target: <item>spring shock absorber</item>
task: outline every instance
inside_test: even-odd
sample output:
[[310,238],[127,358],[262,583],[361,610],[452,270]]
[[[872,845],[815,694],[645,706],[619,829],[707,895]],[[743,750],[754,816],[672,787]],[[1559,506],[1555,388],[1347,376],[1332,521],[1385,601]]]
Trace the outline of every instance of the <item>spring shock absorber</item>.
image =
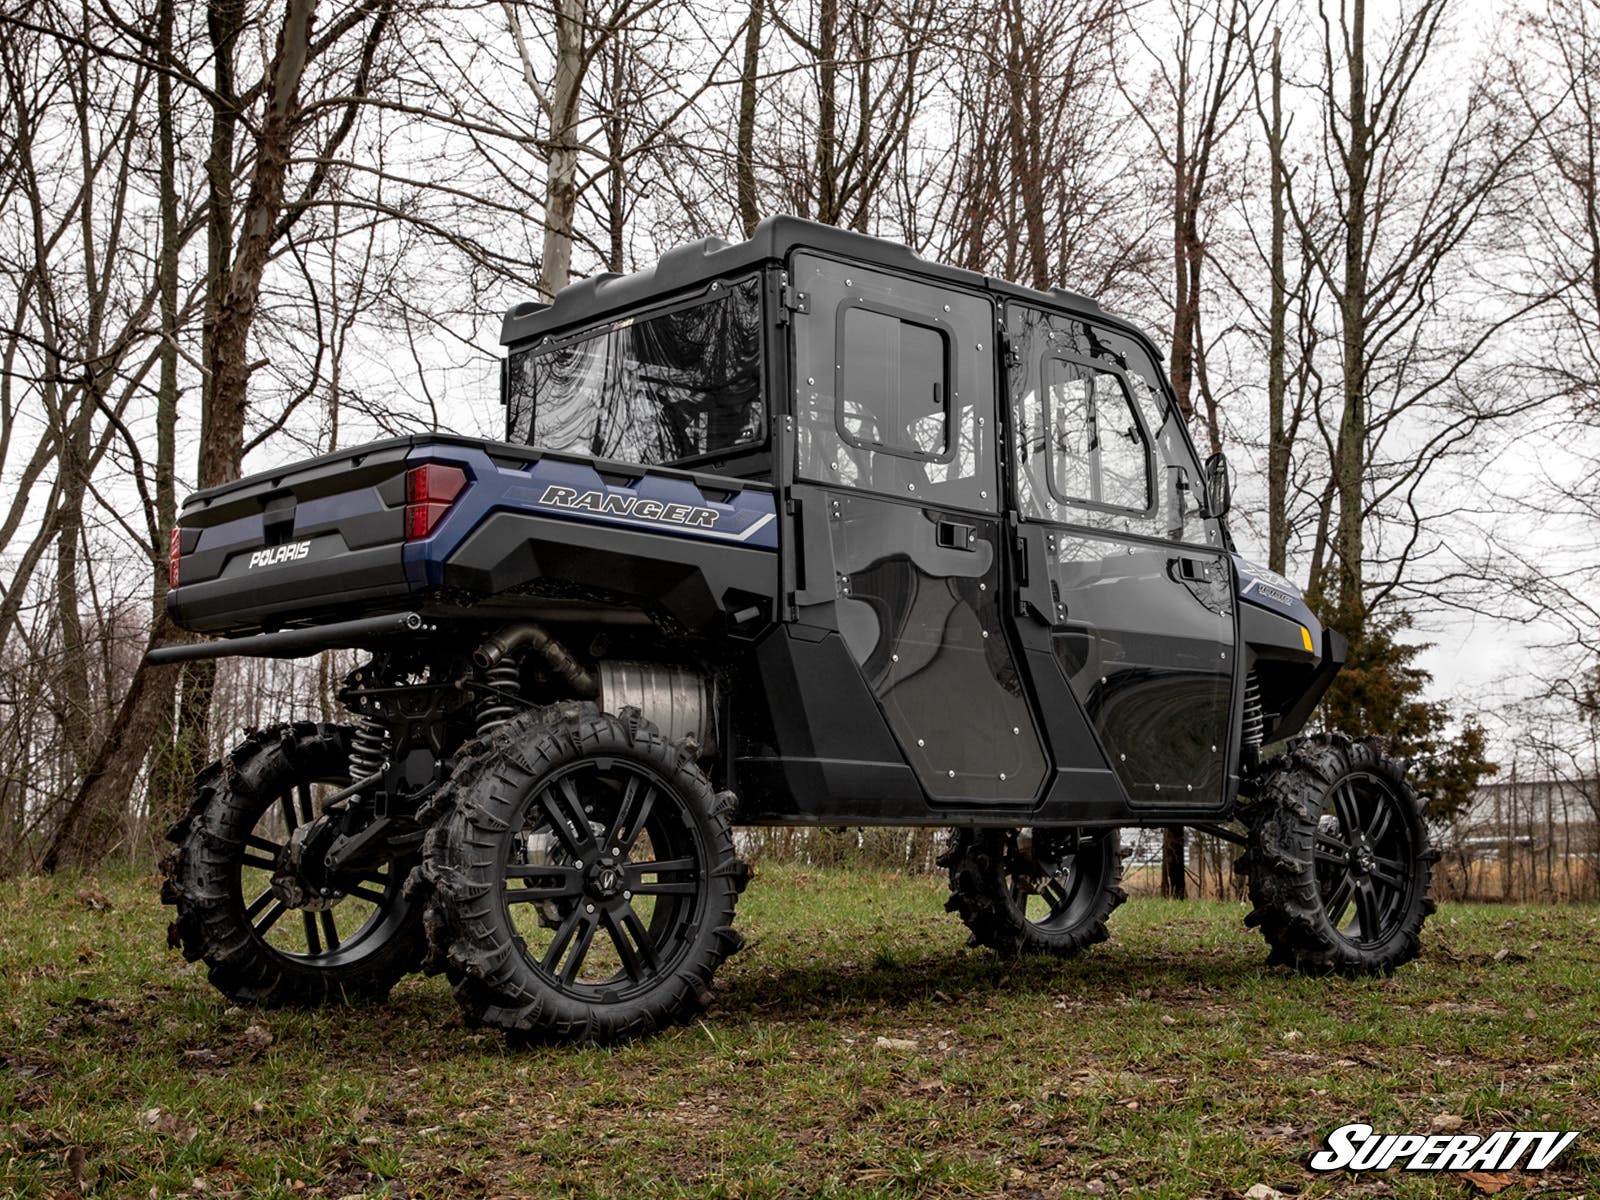
[[1259,749],[1262,745],[1265,727],[1265,718],[1256,672],[1252,669],[1247,676],[1243,707],[1242,742],[1245,749]]
[[382,772],[388,764],[392,737],[391,731],[368,716],[356,715],[349,757],[349,764],[352,783],[359,782]]
[[484,671],[485,682],[492,691],[477,707],[477,732],[481,736],[510,719],[518,711],[521,694],[521,673],[519,663],[511,656],[505,656]]

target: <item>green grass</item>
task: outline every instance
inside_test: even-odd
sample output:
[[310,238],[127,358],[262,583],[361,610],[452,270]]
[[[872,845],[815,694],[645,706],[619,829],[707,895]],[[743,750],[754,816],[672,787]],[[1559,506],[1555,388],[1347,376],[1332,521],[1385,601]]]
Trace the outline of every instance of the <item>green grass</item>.
[[[1429,925],[1424,958],[1389,980],[1311,980],[1263,967],[1264,948],[1235,904],[1132,901],[1113,918],[1113,941],[1072,962],[1005,963],[968,948],[938,880],[773,867],[760,870],[740,906],[749,946],[721,970],[717,1004],[697,1023],[621,1049],[506,1050],[496,1035],[464,1028],[441,980],[408,979],[385,1007],[308,1012],[235,1010],[166,944],[155,880],[116,875],[9,882],[0,905],[0,1195],[73,1195],[75,1161],[88,1195],[865,1197],[1131,1195],[1234,1198],[1261,1182],[1298,1195],[1467,1196],[1471,1187],[1455,1175],[1311,1176],[1301,1163],[1329,1128],[1357,1119],[1394,1132],[1427,1132],[1435,1117],[1461,1117],[1465,1131],[1555,1127],[1584,1131],[1556,1168],[1500,1194],[1581,1195],[1600,1173],[1600,909],[1446,907]],[[914,1040],[915,1049],[879,1049],[877,1037]]]

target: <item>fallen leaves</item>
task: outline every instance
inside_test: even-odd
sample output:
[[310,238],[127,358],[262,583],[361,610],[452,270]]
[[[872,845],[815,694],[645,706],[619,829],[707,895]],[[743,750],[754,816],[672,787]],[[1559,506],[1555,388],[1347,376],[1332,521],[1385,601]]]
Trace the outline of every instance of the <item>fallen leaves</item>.
[[110,911],[113,907],[113,903],[109,897],[99,889],[91,885],[78,890],[75,894],[75,900],[79,905],[92,911]]
[[199,1132],[198,1127],[183,1120],[175,1114],[157,1106],[139,1112],[139,1121],[150,1131],[171,1137],[181,1145],[187,1146],[195,1140]]
[[1471,1184],[1475,1190],[1488,1195],[1494,1195],[1513,1185],[1517,1181],[1514,1173],[1462,1172],[1461,1178]]
[[875,1040],[874,1045],[876,1049],[894,1052],[913,1052],[917,1050],[919,1045],[917,1041],[913,1039],[878,1036]]

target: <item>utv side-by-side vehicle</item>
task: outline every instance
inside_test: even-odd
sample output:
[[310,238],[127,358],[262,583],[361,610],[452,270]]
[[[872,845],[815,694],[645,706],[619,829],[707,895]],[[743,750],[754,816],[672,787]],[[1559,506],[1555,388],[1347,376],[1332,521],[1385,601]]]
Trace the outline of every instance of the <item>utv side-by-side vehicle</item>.
[[526,1037],[616,1039],[680,1020],[705,1001],[714,970],[740,943],[733,912],[747,876],[733,831],[742,824],[949,826],[950,908],[994,951],[1069,954],[1105,937],[1105,920],[1122,898],[1119,827],[1191,826],[1239,841],[1257,923],[1280,961],[1313,972],[1385,972],[1417,954],[1433,854],[1402,768],[1373,741],[1297,736],[1345,657],[1287,580],[1237,557],[1226,527],[1227,465],[1198,458],[1147,337],[1077,294],[1037,291],[923,260],[900,245],[789,218],[770,219],[742,244],[708,240],[668,252],[652,270],[585,280],[504,318],[506,442],[437,434],[379,441],[198,493],[186,502],[171,545],[171,615],[209,640],[155,650],[154,662],[231,655],[301,656],[340,646],[366,653],[339,691],[349,724],[289,723],[255,733],[201,775],[167,872],[175,942],[234,1000],[270,1004],[381,997],[409,970],[446,971],[469,1018]]

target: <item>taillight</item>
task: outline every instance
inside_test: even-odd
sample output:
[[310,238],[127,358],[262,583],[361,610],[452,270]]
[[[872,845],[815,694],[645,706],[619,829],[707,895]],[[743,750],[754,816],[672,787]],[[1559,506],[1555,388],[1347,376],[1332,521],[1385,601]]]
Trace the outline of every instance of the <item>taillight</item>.
[[179,587],[181,551],[181,529],[175,525],[171,531],[169,543],[168,571],[170,589]]
[[453,502],[466,487],[467,477],[459,467],[431,463],[409,469],[406,476],[405,536],[408,541],[427,538]]

